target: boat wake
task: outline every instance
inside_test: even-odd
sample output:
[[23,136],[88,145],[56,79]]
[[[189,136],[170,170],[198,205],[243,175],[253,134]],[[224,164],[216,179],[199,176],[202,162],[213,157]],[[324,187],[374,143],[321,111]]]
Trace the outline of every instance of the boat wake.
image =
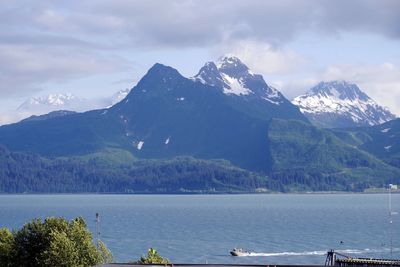
[[[327,254],[327,250],[315,251],[293,252],[284,252],[268,253],[250,252],[246,255],[242,256],[249,257],[269,257],[290,256],[302,256],[325,255]],[[387,248],[379,249],[370,249],[366,248],[368,249],[351,249],[335,250],[336,252],[347,255],[356,254],[378,253],[383,253],[388,252],[391,250]],[[393,252],[400,252],[400,248],[393,248]]]

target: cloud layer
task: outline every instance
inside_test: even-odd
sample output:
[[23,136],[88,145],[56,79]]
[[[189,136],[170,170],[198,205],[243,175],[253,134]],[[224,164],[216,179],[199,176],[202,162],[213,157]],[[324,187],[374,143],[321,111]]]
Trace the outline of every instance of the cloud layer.
[[[399,40],[400,2],[395,0],[355,0],[351,1],[341,0],[334,1],[320,0],[243,1],[237,0],[224,1],[204,0],[199,1],[169,0],[138,1],[120,0],[110,1],[102,0],[59,2],[43,0],[41,1],[5,1],[1,10],[2,35],[8,33],[8,41],[19,42],[48,42],[63,44],[67,41],[70,45],[104,47],[118,45],[128,45],[140,48],[159,47],[182,47],[212,45],[234,40],[255,39],[273,43],[281,43],[291,39],[305,32],[317,32],[321,34],[335,34],[346,31],[375,33]],[[119,38],[110,40],[110,35]],[[32,34],[23,36],[27,31]]]

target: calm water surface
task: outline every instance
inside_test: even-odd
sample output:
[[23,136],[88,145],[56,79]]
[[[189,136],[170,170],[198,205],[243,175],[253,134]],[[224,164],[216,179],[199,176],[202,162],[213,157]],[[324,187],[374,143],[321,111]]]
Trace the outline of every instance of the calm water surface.
[[[0,227],[19,228],[26,222],[36,217],[62,216],[68,219],[81,216],[85,218],[91,231],[95,233],[95,213],[99,212],[101,216],[101,238],[114,254],[114,259],[120,263],[138,259],[150,247],[156,247],[162,255],[177,263],[236,263],[283,264],[287,263],[310,264],[324,264],[325,252],[329,249],[336,249],[353,256],[374,257],[390,257],[390,234],[388,204],[388,195],[380,194],[280,194],[278,195],[0,195]],[[400,219],[398,215],[393,217],[393,257],[400,258]],[[251,257],[229,257],[229,250],[235,247],[241,247],[258,253]],[[400,208],[400,194],[392,195],[393,207],[397,212]]]

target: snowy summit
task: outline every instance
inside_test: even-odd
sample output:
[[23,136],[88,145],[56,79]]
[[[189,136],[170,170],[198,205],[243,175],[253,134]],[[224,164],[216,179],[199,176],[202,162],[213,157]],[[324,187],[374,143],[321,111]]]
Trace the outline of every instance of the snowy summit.
[[313,123],[319,126],[329,128],[344,127],[367,126],[380,124],[395,118],[395,115],[391,113],[388,109],[379,105],[367,95],[359,89],[358,85],[342,81],[331,81],[329,82],[321,82],[309,90],[306,94],[297,97],[291,102],[299,107],[301,112]]
[[238,58],[234,56],[228,55],[220,58],[216,63],[212,62],[208,62],[202,67],[197,75],[192,78],[193,80],[201,82],[201,83],[221,88],[225,94],[230,95],[259,97],[273,104],[278,105],[284,102],[284,96],[277,90],[266,83],[261,75],[255,74]]

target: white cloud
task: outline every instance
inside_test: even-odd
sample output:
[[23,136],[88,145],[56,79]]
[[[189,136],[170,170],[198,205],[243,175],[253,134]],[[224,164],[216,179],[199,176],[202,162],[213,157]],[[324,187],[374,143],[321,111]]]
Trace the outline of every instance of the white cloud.
[[38,1],[11,1],[0,7],[5,11],[0,18],[0,32],[7,33],[12,28],[14,33],[41,32],[49,32],[89,39],[99,39],[103,42],[110,43],[124,39],[129,46],[143,49],[165,47],[181,48],[186,47],[200,47],[206,45],[213,45],[247,39],[253,39],[274,44],[287,42],[306,32],[316,32],[322,35],[336,35],[342,32],[374,33],[391,38],[400,39],[400,32],[398,26],[400,22],[400,2],[395,0],[374,1],[370,0],[336,1],[303,0],[259,1],[243,1],[239,0],[219,1],[212,0],[192,1],[173,0],[167,1],[151,1],[101,0],[95,1],[87,0],[62,2],[45,0]]
[[306,78],[302,79],[290,79],[283,81],[280,80],[276,81],[272,81],[271,84],[281,91],[289,100],[291,100],[296,97],[303,94],[320,81],[318,78]]
[[[229,42],[246,39],[255,39],[271,43],[279,43],[286,42],[307,31],[314,31],[322,34],[335,35],[341,32],[362,32],[375,33],[392,38],[400,38],[398,27],[400,16],[400,1],[392,0],[379,1],[369,0],[338,1],[303,0],[257,1],[243,1],[239,0],[219,1],[212,0],[192,1],[128,1],[124,0],[108,1],[103,1],[92,2],[83,0],[85,8],[95,10],[99,17],[106,15],[118,17],[124,22],[119,29],[124,33],[131,36],[134,43],[145,44],[149,46],[171,46],[176,47],[199,46]],[[79,11],[75,6],[75,13]]]
[[250,40],[241,41],[230,43],[216,50],[218,54],[226,52],[237,56],[255,72],[265,74],[286,74],[298,71],[307,65],[307,60],[293,50],[275,47],[267,43]]
[[124,61],[111,56],[105,57],[94,55],[88,51],[82,52],[59,48],[39,49],[37,47],[26,45],[0,45],[0,78],[2,81],[0,84],[0,91],[3,97],[21,95],[40,89],[43,84],[47,82],[60,82],[75,78],[87,77],[91,75],[109,73],[124,68]]
[[17,112],[14,110],[9,110],[5,111],[2,111],[0,114],[0,126],[17,122],[32,115],[33,114],[22,112]]

